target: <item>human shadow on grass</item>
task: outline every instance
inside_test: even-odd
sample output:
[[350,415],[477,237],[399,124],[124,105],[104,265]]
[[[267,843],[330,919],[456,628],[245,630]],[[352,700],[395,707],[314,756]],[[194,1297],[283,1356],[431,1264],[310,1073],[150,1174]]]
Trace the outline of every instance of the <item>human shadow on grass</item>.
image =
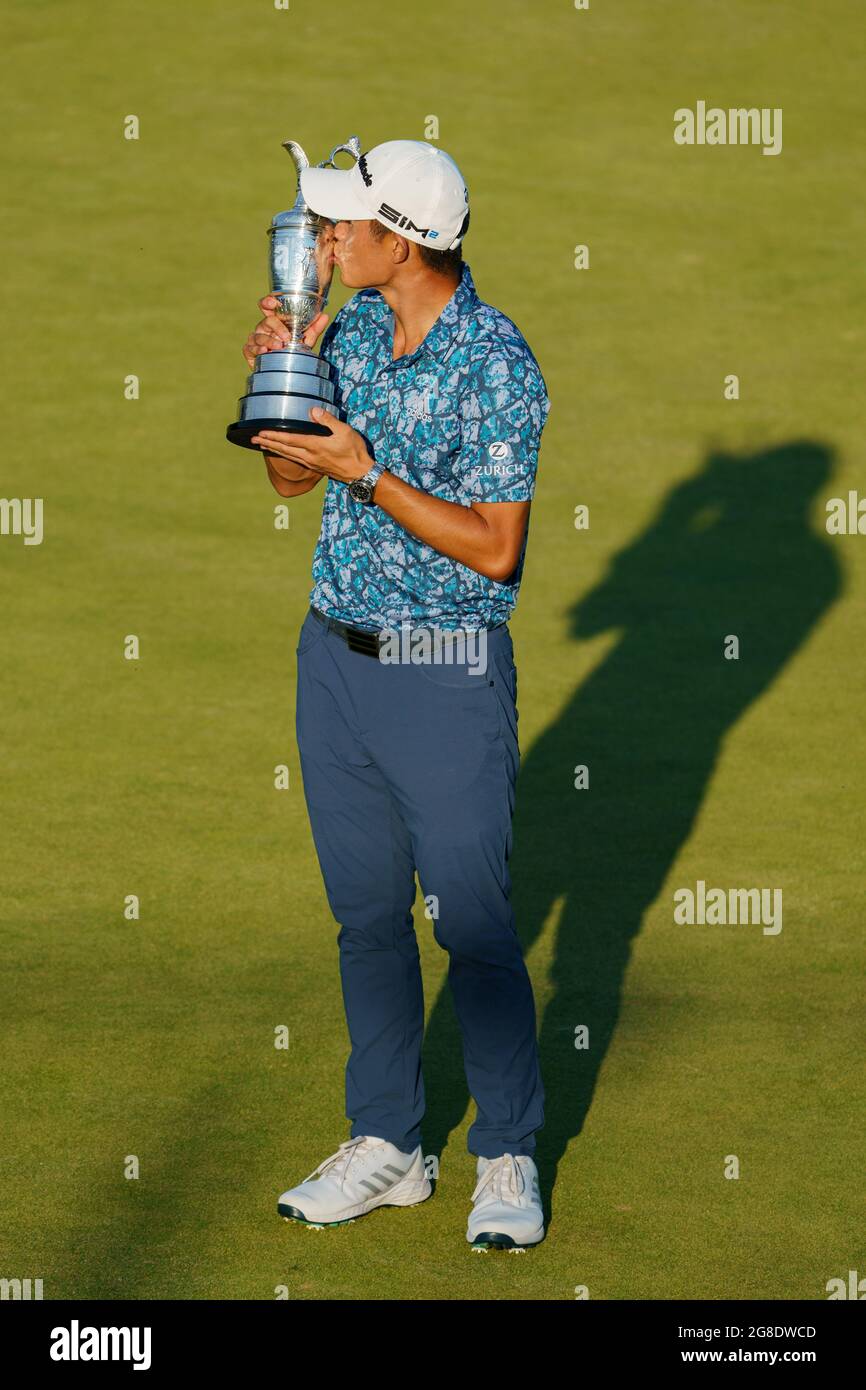
[[[576,643],[609,632],[617,634],[607,654],[579,685],[552,725],[524,752],[517,788],[511,873],[517,924],[524,951],[530,950],[561,900],[549,979],[553,992],[539,1024],[540,1061],[546,1096],[544,1128],[538,1133],[536,1159],[548,1210],[559,1160],[583,1126],[617,1022],[632,942],[695,822],[727,735],[747,709],[763,695],[842,591],[841,567],[829,543],[812,528],[809,509],[832,475],[834,453],[824,444],[803,440],[742,457],[713,452],[694,475],[672,489],[645,530],[616,556],[603,579],[569,608],[569,635]],[[432,1010],[425,1040],[425,1152],[438,1154],[465,1115],[467,1093],[451,999],[440,994]],[[753,768],[753,798],[742,809],[742,818],[761,817],[762,768]],[[589,768],[589,789],[575,790],[574,769],[581,763]],[[574,1049],[576,1026],[589,1027],[589,1050]],[[739,637],[739,660],[724,659],[725,638]]]

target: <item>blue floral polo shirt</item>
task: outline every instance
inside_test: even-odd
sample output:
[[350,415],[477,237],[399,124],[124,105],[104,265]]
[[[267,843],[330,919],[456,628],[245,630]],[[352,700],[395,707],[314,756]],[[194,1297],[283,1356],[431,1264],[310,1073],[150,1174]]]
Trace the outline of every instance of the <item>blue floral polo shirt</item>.
[[[424,492],[467,507],[473,502],[523,501],[533,497],[540,438],[550,406],[541,370],[520,331],[507,316],[478,298],[468,265],[463,263],[460,284],[420,346],[413,353],[392,360],[393,314],[380,292],[368,288],[355,294],[338,313],[324,334],[320,351],[335,367],[338,405],[390,472]],[[514,573],[505,583],[492,580],[421,542],[377,506],[354,502],[345,484],[328,479],[321,530],[314,557],[311,604],[330,616],[375,630],[407,623],[451,628],[492,626],[508,618],[515,604],[524,564],[526,540]]]

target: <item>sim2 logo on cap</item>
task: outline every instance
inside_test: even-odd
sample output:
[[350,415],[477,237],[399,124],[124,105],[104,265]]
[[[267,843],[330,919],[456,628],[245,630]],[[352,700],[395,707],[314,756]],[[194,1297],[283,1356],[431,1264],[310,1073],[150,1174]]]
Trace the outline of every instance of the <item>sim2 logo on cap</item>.
[[421,236],[432,239],[438,237],[439,233],[429,228],[423,229],[416,225],[412,220],[391,207],[383,201],[378,210],[379,215],[383,216],[400,228],[415,231]]

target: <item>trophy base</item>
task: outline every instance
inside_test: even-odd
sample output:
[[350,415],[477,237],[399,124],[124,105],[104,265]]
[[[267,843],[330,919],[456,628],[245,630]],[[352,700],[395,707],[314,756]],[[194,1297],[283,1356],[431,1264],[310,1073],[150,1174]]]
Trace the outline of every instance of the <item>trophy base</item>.
[[325,426],[317,424],[312,421],[299,419],[294,421],[278,418],[277,419],[240,420],[230,425],[225,432],[227,440],[236,445],[256,451],[265,452],[261,445],[251,443],[252,438],[263,430],[323,436],[330,436],[333,432]]
[[248,392],[238,402],[238,418],[226,431],[227,441],[262,453],[261,446],[250,442],[261,429],[328,437],[333,432],[327,426],[313,422],[309,417],[311,407],[322,407],[339,419],[345,418],[337,405],[333,370],[328,362],[302,345],[259,354],[247,382]]

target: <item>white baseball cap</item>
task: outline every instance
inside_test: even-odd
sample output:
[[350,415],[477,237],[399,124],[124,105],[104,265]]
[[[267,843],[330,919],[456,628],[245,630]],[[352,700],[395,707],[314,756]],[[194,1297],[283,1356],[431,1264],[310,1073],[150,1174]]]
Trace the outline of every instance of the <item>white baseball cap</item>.
[[424,141],[396,140],[382,143],[361,156],[352,169],[305,168],[300,175],[300,191],[310,210],[335,222],[343,220],[376,220],[411,241],[437,249],[452,249],[461,243],[469,224],[469,195],[462,175],[452,158],[435,145]]

